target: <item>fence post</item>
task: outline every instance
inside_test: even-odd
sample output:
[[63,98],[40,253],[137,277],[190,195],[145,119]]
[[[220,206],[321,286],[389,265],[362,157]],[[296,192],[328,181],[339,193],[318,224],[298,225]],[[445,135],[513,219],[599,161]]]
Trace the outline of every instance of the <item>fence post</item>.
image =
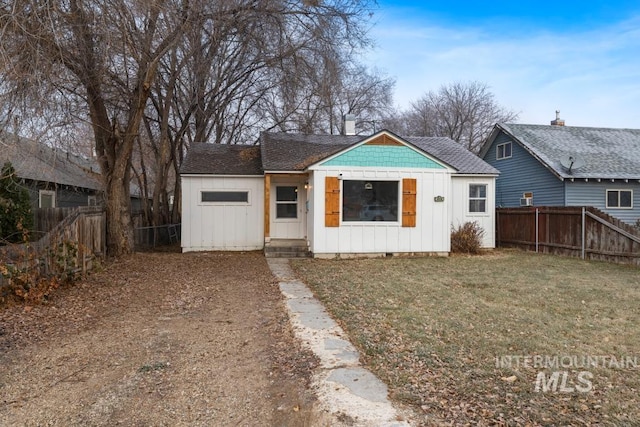
[[581,212],[581,258],[584,260],[586,256],[586,241],[585,243],[586,237],[586,232],[585,228],[586,222],[586,216],[585,211],[586,209],[583,205]]
[[535,250],[537,254],[539,251],[539,210],[540,209],[536,208],[535,213]]

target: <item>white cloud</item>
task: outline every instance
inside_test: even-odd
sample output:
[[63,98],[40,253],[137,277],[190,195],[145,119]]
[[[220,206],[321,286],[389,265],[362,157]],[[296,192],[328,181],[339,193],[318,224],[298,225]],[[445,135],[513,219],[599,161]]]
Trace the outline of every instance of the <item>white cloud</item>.
[[520,122],[546,124],[555,117],[555,110],[560,109],[567,125],[640,128],[640,18],[579,33],[552,34],[544,31],[501,32],[495,29],[471,28],[447,28],[388,18],[380,20],[373,33],[380,46],[367,57],[370,62],[396,78],[396,103],[404,107],[428,91],[452,82],[476,80],[488,84],[501,105],[520,112]]

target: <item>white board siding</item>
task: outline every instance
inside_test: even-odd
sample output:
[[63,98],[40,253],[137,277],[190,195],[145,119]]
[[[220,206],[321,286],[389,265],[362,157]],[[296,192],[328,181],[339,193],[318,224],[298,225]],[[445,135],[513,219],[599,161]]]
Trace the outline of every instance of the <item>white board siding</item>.
[[[458,227],[466,222],[477,222],[484,229],[484,233],[482,245],[485,248],[495,248],[495,177],[475,176],[471,177],[467,176],[458,176],[452,175],[452,207],[453,217],[450,226]],[[487,199],[486,203],[487,213],[475,213],[469,212],[469,184],[487,184]]]
[[[187,176],[183,176],[181,180],[182,184],[182,207],[183,223],[181,244],[183,252],[213,250],[255,250],[264,248],[264,177]],[[236,190],[249,192],[249,204],[229,203],[201,203],[201,191],[216,191],[218,190]]]
[[[358,254],[375,253],[450,252],[450,238],[449,231],[451,220],[450,204],[447,203],[451,190],[450,172],[444,169],[404,170],[388,170],[357,168],[351,169],[326,169],[314,170],[312,175],[313,189],[310,195],[315,213],[308,219],[313,221],[314,234],[311,239],[311,249],[314,254],[354,253]],[[398,180],[400,187],[402,178],[415,178],[417,182],[417,204],[416,227],[402,227],[400,215],[398,222],[340,222],[340,227],[325,227],[325,200],[325,176],[339,176],[341,173],[343,180],[359,179]],[[436,196],[445,196],[445,202],[434,202]],[[400,192],[399,202],[401,206],[402,198]],[[399,214],[403,206],[398,207]]]

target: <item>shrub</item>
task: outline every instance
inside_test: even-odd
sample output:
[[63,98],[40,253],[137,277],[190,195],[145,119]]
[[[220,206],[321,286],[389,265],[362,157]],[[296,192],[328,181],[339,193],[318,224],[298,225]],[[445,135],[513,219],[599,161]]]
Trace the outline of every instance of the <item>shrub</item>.
[[459,253],[476,254],[480,252],[484,230],[476,221],[472,222],[467,222],[455,228],[452,224],[451,243],[451,251],[454,253]]
[[23,241],[27,232],[33,227],[33,219],[31,211],[31,205],[28,191],[23,187],[19,183],[11,163],[5,163],[0,172],[0,244],[5,242],[14,243]]
[[48,248],[47,252],[40,257],[33,251],[26,247],[20,252],[13,256],[13,261],[0,259],[0,306],[12,302],[23,302],[29,304],[36,304],[46,302],[54,291],[61,285],[73,283],[79,278],[76,264],[78,253],[78,245],[73,242],[65,241],[60,243],[54,243]]

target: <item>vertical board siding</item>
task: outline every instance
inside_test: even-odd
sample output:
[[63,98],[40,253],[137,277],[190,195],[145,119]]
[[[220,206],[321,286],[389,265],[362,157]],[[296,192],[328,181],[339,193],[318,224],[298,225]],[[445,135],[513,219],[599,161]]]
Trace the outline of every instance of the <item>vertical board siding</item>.
[[264,233],[265,237],[270,237],[270,200],[271,174],[265,174],[264,181]]
[[[312,171],[313,205],[315,209],[313,220],[314,235],[309,247],[315,255],[328,255],[353,253],[358,254],[374,253],[378,254],[397,253],[450,252],[450,230],[451,216],[449,203],[434,203],[434,197],[440,195],[449,197],[451,190],[451,177],[449,171],[432,169],[410,170],[352,168],[330,169],[319,168]],[[339,213],[337,216],[338,226],[326,226],[326,195],[334,193],[331,189],[341,185],[335,177],[340,173],[343,180],[361,180],[365,179],[396,180],[401,187],[403,179],[407,178],[416,180],[416,208],[419,215],[415,215],[416,227],[403,227],[401,218],[396,222],[341,222]],[[330,205],[331,212],[340,211],[340,197],[336,205]],[[399,213],[403,208],[403,198],[399,197]],[[332,174],[335,179],[326,180]]]
[[414,178],[403,178],[402,183],[402,227],[416,227],[416,214],[417,208],[416,204],[417,186],[417,180]]
[[340,223],[340,183],[338,177],[328,176],[325,179],[325,227],[339,227]]
[[[496,206],[503,207],[519,207],[523,192],[534,192],[533,202],[537,206],[564,206],[564,185],[562,180],[557,177],[520,145],[504,133],[500,133],[496,138],[483,159],[492,166],[499,170],[500,174],[496,181]],[[496,160],[496,145],[512,141],[512,158]]]
[[[566,202],[567,206],[592,206],[628,224],[634,224],[640,217],[640,184],[636,182],[629,182],[627,183],[619,181],[612,182],[604,180],[600,182],[592,180],[586,182],[583,180],[577,180],[573,182],[566,181]],[[606,206],[606,190],[633,190],[633,209],[608,209]]]
[[[457,227],[467,222],[477,222],[480,227],[484,230],[482,245],[485,248],[495,248],[495,177],[477,176],[479,177],[461,177],[453,175],[452,180],[452,212],[453,216],[450,226]],[[472,184],[483,184],[487,185],[486,213],[473,213],[469,212],[469,186]]]
[[[262,249],[264,245],[264,177],[182,176],[182,183],[183,195],[182,202],[183,226],[181,236],[181,244],[183,252],[210,250],[249,250]],[[200,193],[204,190],[249,190],[249,204],[201,204]]]

